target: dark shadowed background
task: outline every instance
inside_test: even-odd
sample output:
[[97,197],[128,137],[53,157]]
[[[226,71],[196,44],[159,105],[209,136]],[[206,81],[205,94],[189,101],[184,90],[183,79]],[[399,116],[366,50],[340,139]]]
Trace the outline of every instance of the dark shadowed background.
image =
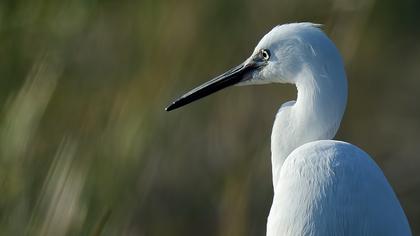
[[40,0],[1,0],[0,5],[0,235],[217,235],[222,236],[263,235],[272,197],[270,157],[270,133],[275,114],[281,103],[295,98],[295,87],[288,85],[273,85],[231,88],[174,112],[167,113],[163,109],[175,97],[244,60],[252,51],[259,39],[275,25],[289,22],[308,21],[325,24],[323,29],[334,41],[344,57],[349,81],[349,96],[348,107],[337,138],[355,144],[369,153],[381,167],[394,188],[409,219],[414,235],[420,233],[420,1],[364,0],[352,1],[340,0],[300,1],[272,0],[266,1],[186,0],[174,1],[155,0],[127,1],[71,0],[60,1]]

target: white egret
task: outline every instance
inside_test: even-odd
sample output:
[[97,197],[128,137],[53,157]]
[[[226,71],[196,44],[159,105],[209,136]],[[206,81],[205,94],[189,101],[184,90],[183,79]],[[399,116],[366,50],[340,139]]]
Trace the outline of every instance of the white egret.
[[380,169],[366,153],[354,145],[344,142],[332,140],[338,129],[347,103],[347,82],[343,62],[335,46],[316,24],[308,23],[293,23],[275,27],[261,39],[251,56],[242,64],[187,93],[171,104],[166,110],[172,110],[231,85],[274,83],[291,83],[297,85],[297,100],[287,102],[280,107],[276,116],[271,136],[272,170],[274,197],[267,224],[267,236],[300,235],[322,236],[333,235],[386,235],[399,236],[412,235],[407,219],[393,190]]

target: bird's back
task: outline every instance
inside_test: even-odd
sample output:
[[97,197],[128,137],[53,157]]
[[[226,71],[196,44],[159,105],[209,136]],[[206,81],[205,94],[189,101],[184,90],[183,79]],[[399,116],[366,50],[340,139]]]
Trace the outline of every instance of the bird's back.
[[322,236],[335,235],[397,235],[401,236],[411,235],[407,219],[391,187],[380,169],[367,154],[355,146],[344,142],[328,140],[322,140],[305,144],[293,151],[287,158],[282,167],[278,181],[275,187],[275,194],[267,225],[267,236],[288,235],[308,235],[313,236],[318,235]]

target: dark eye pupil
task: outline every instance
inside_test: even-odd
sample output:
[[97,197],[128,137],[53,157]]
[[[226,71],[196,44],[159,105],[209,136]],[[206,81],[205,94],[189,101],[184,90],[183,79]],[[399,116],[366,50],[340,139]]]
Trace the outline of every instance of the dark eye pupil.
[[262,50],[261,52],[264,59],[267,60],[269,59],[270,55],[268,51],[266,50]]

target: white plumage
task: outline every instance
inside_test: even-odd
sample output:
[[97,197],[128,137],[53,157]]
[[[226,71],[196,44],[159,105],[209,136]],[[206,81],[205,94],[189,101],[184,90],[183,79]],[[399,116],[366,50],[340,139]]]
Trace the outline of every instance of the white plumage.
[[366,153],[351,144],[343,142],[330,140],[321,140],[307,143],[294,150],[287,158],[281,170],[267,225],[267,236],[290,235],[364,235],[368,236],[373,235],[411,235],[406,218],[394,193],[380,169]]
[[289,235],[410,235],[410,229],[405,215],[391,187],[382,172],[367,154],[353,145],[343,142],[327,140],[334,137],[340,124],[347,100],[347,84],[343,64],[338,52],[333,44],[322,31],[309,23],[278,26],[266,35],[256,48],[276,48],[279,59],[286,58],[294,62],[286,66],[280,65],[287,81],[296,84],[298,94],[296,102],[288,102],[278,111],[272,133],[272,161],[274,190],[275,194],[267,225],[267,236]]
[[277,113],[272,132],[271,142],[274,197],[267,224],[267,236],[303,235],[314,236],[342,235],[401,236],[411,235],[407,219],[394,192],[380,169],[367,154],[352,144],[332,140],[338,129],[347,103],[347,81],[342,60],[335,46],[319,28],[319,26],[311,23],[293,23],[276,27],[263,37],[256,47],[252,55],[241,65],[189,92],[173,103],[167,110],[172,110],[233,84],[241,85],[271,83],[291,83],[296,85],[298,91],[297,100],[284,103]]

